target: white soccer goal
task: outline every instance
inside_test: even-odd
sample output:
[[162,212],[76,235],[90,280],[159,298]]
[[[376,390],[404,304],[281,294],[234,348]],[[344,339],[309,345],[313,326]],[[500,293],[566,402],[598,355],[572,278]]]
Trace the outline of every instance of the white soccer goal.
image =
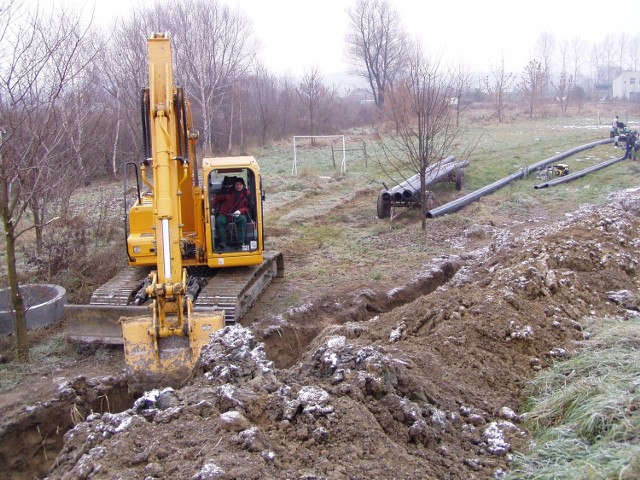
[[317,136],[293,136],[293,145],[294,155],[292,169],[292,175],[297,175],[298,169],[298,149],[299,151],[298,139],[315,139],[328,138],[341,139],[342,143],[342,148],[341,173],[346,173],[346,158],[345,135],[319,135]]

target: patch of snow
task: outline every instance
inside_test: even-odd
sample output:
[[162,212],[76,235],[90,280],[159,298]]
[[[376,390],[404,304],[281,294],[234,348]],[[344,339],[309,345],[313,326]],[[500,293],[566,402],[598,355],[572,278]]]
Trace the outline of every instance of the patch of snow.
[[567,358],[569,355],[567,350],[563,348],[555,348],[548,352],[551,357],[560,358]]
[[447,413],[439,409],[435,408],[434,408],[431,414],[431,418],[430,419],[432,424],[439,427],[443,429],[446,427]]
[[169,393],[173,393],[175,389],[168,387],[162,390],[154,389],[146,392],[134,402],[133,409],[137,411],[155,408],[159,397],[164,394]]
[[401,323],[395,328],[391,331],[389,337],[389,341],[390,343],[394,343],[400,340],[405,329],[406,329],[406,325],[403,321],[403,323]]
[[331,371],[335,370],[337,367],[339,359],[338,355],[334,352],[330,352],[329,351],[325,352],[322,358],[322,364],[329,367]]
[[328,348],[334,349],[343,348],[346,344],[346,337],[344,336],[335,336],[328,338],[326,341]]
[[276,456],[275,452],[271,451],[263,451],[261,454],[262,458],[263,458],[268,461],[274,461],[276,457]]
[[210,460],[206,463],[203,466],[197,474],[192,477],[192,480],[211,480],[221,478],[225,475],[225,471]]
[[[504,455],[511,449],[511,445],[504,440],[503,429],[508,426],[504,425],[511,422],[491,422],[485,430],[484,429],[483,435],[488,446],[486,450],[495,455]],[[509,424],[514,427],[513,424]]]
[[533,336],[533,329],[531,326],[527,325],[521,327],[516,325],[515,321],[511,321],[510,324],[511,331],[510,336],[511,339],[516,339],[531,340]]
[[293,307],[287,310],[287,314],[290,315],[295,315],[305,313],[311,310],[314,304],[310,303],[306,303],[298,307]]
[[507,407],[502,407],[500,411],[500,416],[505,419],[513,421],[517,419],[518,416],[511,408]]
[[230,411],[225,412],[220,415],[220,418],[227,422],[232,422],[240,420],[246,418],[239,412],[234,410],[230,410]]
[[303,406],[308,405],[313,403],[318,404],[326,404],[330,397],[329,393],[321,388],[313,386],[305,386],[300,389],[297,397]]
[[404,290],[404,287],[397,287],[391,290],[387,293],[387,297],[390,299],[392,299]]

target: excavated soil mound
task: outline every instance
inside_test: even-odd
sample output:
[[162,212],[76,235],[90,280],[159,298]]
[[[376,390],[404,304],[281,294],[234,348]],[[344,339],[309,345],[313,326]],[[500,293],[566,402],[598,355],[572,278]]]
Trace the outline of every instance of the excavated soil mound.
[[[179,479],[479,479],[500,477],[508,468],[509,452],[526,447],[527,436],[518,425],[524,385],[538,371],[557,359],[569,356],[589,337],[583,322],[588,317],[637,315],[635,296],[639,260],[640,194],[633,190],[613,195],[605,207],[584,206],[560,223],[516,233],[494,230],[492,244],[470,254],[443,258],[424,268],[411,286],[387,292],[362,291],[358,296],[326,299],[262,321],[250,329],[238,325],[216,333],[206,348],[191,384],[179,390],[166,389],[149,392],[131,408],[118,413],[94,413],[66,433],[64,446],[48,479],[174,478]],[[267,351],[280,355],[288,349],[293,352],[275,365]]]

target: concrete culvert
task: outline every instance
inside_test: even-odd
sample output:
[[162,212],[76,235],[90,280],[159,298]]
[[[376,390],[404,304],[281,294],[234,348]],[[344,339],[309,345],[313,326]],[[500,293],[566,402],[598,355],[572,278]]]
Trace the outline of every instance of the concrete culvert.
[[[27,329],[32,329],[53,323],[62,317],[64,312],[64,305],[66,302],[66,290],[61,286],[50,284],[32,284],[20,286],[20,292],[23,297],[26,310],[26,317]],[[14,332],[15,316],[11,303],[11,292],[10,288],[0,289],[0,334],[8,334]]]

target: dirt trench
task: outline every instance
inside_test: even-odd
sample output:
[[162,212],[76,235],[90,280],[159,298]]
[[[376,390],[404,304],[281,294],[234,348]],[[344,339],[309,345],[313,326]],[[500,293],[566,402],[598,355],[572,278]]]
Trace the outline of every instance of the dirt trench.
[[[118,414],[132,407],[138,397],[130,395],[126,374],[122,371],[119,375],[94,378],[79,375],[57,386],[55,393],[32,404],[26,398],[23,410],[14,414],[7,415],[0,430],[0,472],[6,479],[44,478],[53,465],[63,446],[63,439],[66,432],[91,415]],[[301,357],[320,332],[332,325],[341,325],[350,321],[358,322],[368,320],[373,316],[390,310],[431,292],[451,279],[460,265],[459,258],[441,259],[430,266],[428,271],[420,273],[407,285],[388,291],[363,290],[354,295],[345,295],[341,298],[326,296],[315,304],[289,310],[282,316],[265,318],[251,325],[250,329],[263,344],[268,358],[279,368],[287,368],[299,361]]]
[[[126,379],[123,375],[98,378],[90,378],[80,375],[69,381],[61,383],[51,395],[42,398],[28,397],[22,399],[22,407],[17,409],[5,409],[0,427],[0,476],[5,479],[17,480],[29,478],[44,478],[53,465],[63,445],[63,439],[66,432],[92,413],[119,412],[128,409],[131,404],[128,394]],[[28,396],[30,392],[28,388],[20,393],[24,396]]]
[[[277,368],[289,368],[299,361],[319,334],[328,327],[342,325],[348,322],[363,322],[413,301],[421,296],[428,295],[448,282],[465,262],[460,256],[447,256],[435,260],[421,269],[407,284],[388,290],[375,290],[368,288],[360,290],[353,294],[333,295],[325,295],[316,301],[289,310],[282,314],[261,319],[251,324],[249,328],[253,331],[259,341],[263,342],[268,358],[272,360]],[[464,255],[468,259],[473,255]]]
[[[528,440],[518,409],[524,399],[523,385],[540,369],[569,356],[589,338],[588,320],[610,315],[623,319],[638,315],[637,289],[640,264],[640,194],[632,190],[612,195],[607,206],[583,206],[563,221],[528,229],[493,229],[489,244],[463,256],[445,256],[426,264],[405,287],[381,291],[361,289],[354,295],[331,295],[243,327],[226,328],[214,335],[191,383],[180,390],[161,390],[131,406],[108,413],[95,412],[65,434],[63,447],[47,477],[53,479],[149,478],[230,479],[234,478],[351,479],[389,478],[410,479],[497,479],[508,470],[510,453],[526,448]],[[33,445],[29,456],[38,456],[38,445]]]

